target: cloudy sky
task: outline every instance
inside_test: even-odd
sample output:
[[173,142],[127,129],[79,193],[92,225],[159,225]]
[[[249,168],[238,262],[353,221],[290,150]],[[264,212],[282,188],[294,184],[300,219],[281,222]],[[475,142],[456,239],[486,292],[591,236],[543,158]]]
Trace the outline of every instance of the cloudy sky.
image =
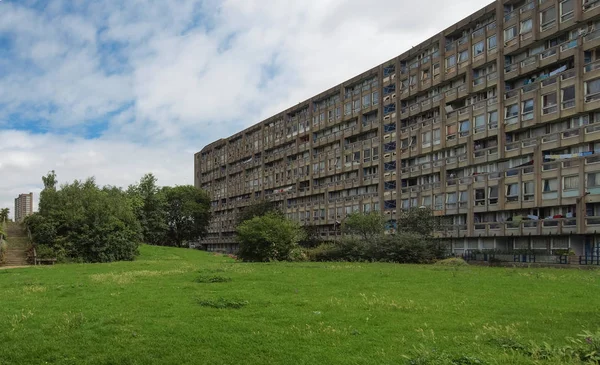
[[37,195],[41,188],[41,176],[53,168],[62,182],[94,175],[100,184],[126,186],[147,172],[154,172],[161,185],[193,184],[193,155],[207,143],[235,132],[394,57],[488,4],[490,0],[456,0],[450,8],[446,0],[422,0],[418,6],[410,0],[380,0],[373,2],[361,0],[227,0],[221,1],[167,0],[0,0],[0,206],[14,207],[14,199],[19,193],[32,191]]

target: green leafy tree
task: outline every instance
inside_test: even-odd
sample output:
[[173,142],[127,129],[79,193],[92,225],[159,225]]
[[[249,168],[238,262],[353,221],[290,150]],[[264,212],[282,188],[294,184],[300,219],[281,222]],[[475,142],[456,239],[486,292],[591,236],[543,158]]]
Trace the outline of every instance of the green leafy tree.
[[55,241],[57,236],[56,227],[57,226],[55,222],[37,212],[36,212],[31,215],[27,216],[24,221],[26,226],[30,229],[32,236],[33,241],[37,244],[46,245],[52,247],[55,245]]
[[277,207],[274,202],[264,200],[262,201],[257,201],[250,205],[243,208],[238,214],[236,218],[237,224],[238,226],[245,221],[249,220],[255,217],[263,216],[269,213],[273,213],[277,214],[282,215],[281,211]]
[[145,243],[158,245],[165,242],[168,227],[167,220],[167,201],[164,193],[157,185],[157,178],[150,173],[143,176],[137,184],[129,186],[127,193],[131,200],[135,214],[141,226],[143,239]]
[[427,208],[413,208],[400,211],[397,220],[397,229],[399,233],[412,233],[426,237],[432,237],[436,226],[436,221],[431,209]]
[[299,224],[286,218],[279,214],[270,212],[264,215],[255,217],[245,221],[237,228],[237,239],[239,243],[238,257],[245,261],[264,262],[274,260],[282,261],[293,259],[298,248],[298,243],[304,238],[305,232]]
[[368,241],[384,233],[385,223],[383,216],[377,212],[364,213],[356,212],[347,216],[343,222],[342,229],[343,233],[347,235],[354,235],[358,236],[364,240]]
[[8,221],[10,209],[8,208],[3,208],[1,209],[0,210],[0,222],[4,222]]
[[182,247],[184,243],[202,238],[207,232],[208,226],[210,222],[210,200],[208,196],[205,192],[190,185],[169,187],[162,188],[166,201],[166,214],[168,230],[167,233],[167,240],[177,247]]
[[141,234],[140,226],[134,213],[132,203],[125,192],[115,187],[98,188],[93,178],[82,181],[75,181],[57,188],[56,174],[52,172],[43,178],[45,188],[40,195],[39,212],[26,219],[26,224],[31,231],[35,243],[43,245],[63,253],[66,257],[87,262],[106,262],[124,260],[131,260],[137,255]]

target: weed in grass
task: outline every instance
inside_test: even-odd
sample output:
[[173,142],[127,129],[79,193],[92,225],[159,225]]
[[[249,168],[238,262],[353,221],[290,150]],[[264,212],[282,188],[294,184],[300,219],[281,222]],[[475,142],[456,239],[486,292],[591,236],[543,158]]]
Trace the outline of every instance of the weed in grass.
[[232,280],[231,278],[217,275],[202,275],[195,279],[195,282],[200,283],[218,283],[229,282]]
[[82,327],[86,320],[85,316],[80,312],[75,313],[71,312],[62,313],[64,314],[61,319],[57,321],[55,328],[57,329],[59,333],[66,333],[79,328]]
[[146,270],[133,271],[121,272],[113,272],[101,274],[94,274],[90,275],[92,280],[98,282],[107,282],[119,284],[129,284],[135,281],[136,279],[146,277],[152,277],[181,274],[187,272],[192,267],[189,266],[171,270],[154,271]]
[[373,294],[371,296],[361,293],[360,295],[362,299],[363,306],[370,310],[397,310],[409,312],[416,312],[423,311],[427,310],[427,307],[418,305],[412,300],[405,300],[402,302],[398,302],[395,300]]
[[23,291],[28,294],[31,293],[37,293],[44,292],[46,291],[46,287],[39,285],[27,285],[23,287]]
[[405,363],[412,365],[471,365],[486,364],[486,362],[476,357],[464,355],[458,356],[453,356],[447,352],[441,349],[429,349],[423,345],[421,345],[413,349],[411,356],[402,356],[408,361]]
[[247,305],[249,301],[243,300],[238,300],[222,298],[216,299],[200,299],[196,302],[201,306],[219,309],[239,309]]
[[22,326],[23,322],[27,321],[29,318],[33,317],[34,313],[30,310],[21,310],[21,313],[13,315],[10,318],[11,329],[13,332]]

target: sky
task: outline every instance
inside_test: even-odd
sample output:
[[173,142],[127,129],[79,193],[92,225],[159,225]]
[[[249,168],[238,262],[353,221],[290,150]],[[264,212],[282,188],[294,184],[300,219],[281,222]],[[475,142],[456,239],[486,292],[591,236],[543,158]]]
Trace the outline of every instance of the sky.
[[490,3],[486,0],[421,0],[416,7],[413,0],[379,0],[375,2],[360,0],[204,0],[96,0],[0,0],[0,207],[14,208],[14,199],[19,193],[34,192],[36,202],[42,187],[41,176],[54,169],[60,183],[93,176],[100,185],[128,186],[150,171],[157,177],[159,185],[193,185],[193,154],[214,140],[226,137],[313,96],[402,53]]

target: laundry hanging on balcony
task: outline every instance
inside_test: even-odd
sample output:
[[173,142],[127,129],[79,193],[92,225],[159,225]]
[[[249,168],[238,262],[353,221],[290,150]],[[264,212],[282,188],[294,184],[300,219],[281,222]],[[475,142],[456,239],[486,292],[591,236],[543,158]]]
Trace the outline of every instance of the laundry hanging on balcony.
[[594,151],[588,151],[584,152],[567,154],[559,154],[545,155],[544,158],[546,160],[555,160],[568,159],[580,157],[583,157],[591,155],[595,153]]

